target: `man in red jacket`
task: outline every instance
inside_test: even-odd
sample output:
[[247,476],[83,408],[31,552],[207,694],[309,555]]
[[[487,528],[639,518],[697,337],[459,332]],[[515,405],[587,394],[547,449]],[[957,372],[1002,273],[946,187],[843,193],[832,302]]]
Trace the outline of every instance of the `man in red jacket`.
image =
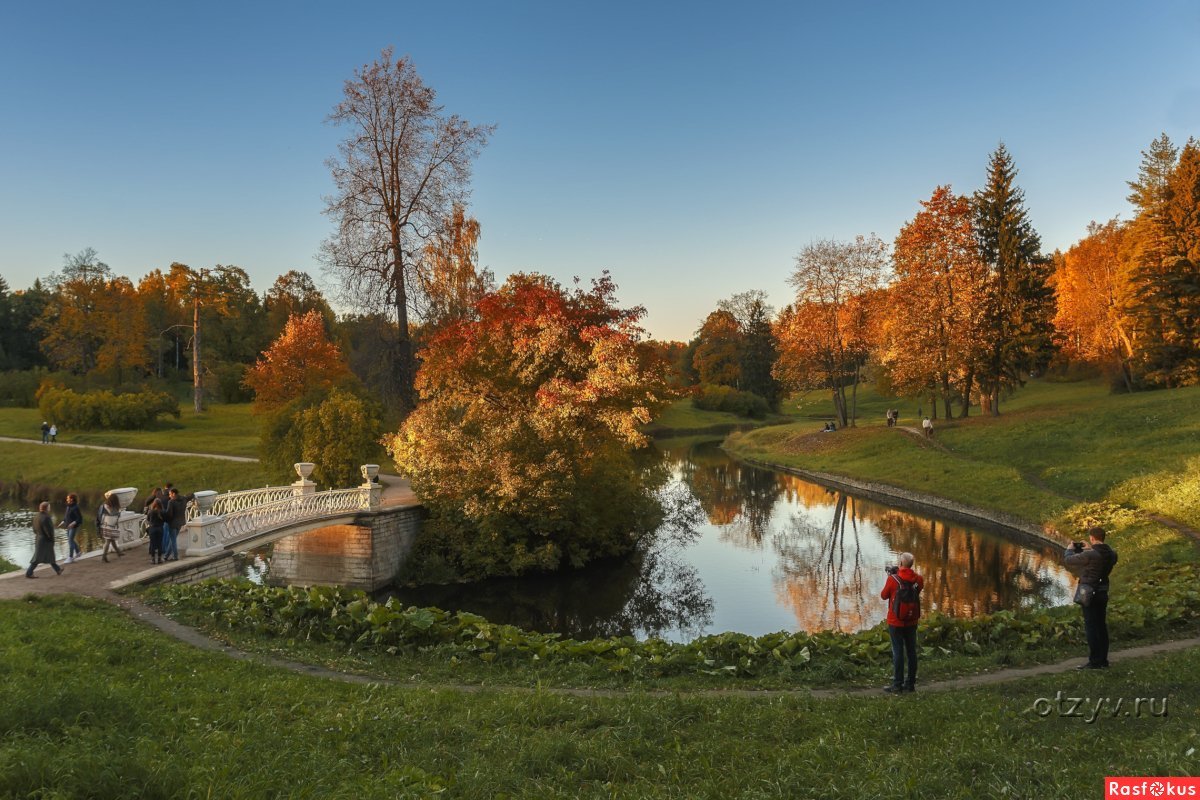
[[[917,667],[916,631],[920,613],[920,592],[923,587],[923,578],[911,568],[915,560],[912,554],[906,552],[899,555],[899,566],[887,568],[888,575],[880,597],[888,602],[887,620],[893,655],[893,682],[883,690],[890,693],[911,692],[915,690]],[[905,680],[905,663],[907,659],[907,680]]]

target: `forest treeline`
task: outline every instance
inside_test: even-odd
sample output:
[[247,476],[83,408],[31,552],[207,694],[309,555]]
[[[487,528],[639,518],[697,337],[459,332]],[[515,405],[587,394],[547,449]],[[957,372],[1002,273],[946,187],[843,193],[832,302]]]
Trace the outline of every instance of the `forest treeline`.
[[1065,252],[1045,253],[1025,203],[1014,160],[1003,144],[991,155],[983,187],[968,196],[938,185],[890,246],[873,234],[848,241],[816,240],[799,251],[789,280],[795,300],[776,314],[760,290],[735,295],[709,314],[691,341],[659,344],[663,357],[673,365],[676,383],[692,387],[700,405],[719,387],[755,395],[775,407],[786,394],[815,389],[830,391],[837,419],[843,425],[854,423],[856,387],[868,375],[888,394],[926,399],[934,417],[968,416],[972,406],[999,415],[1001,398],[1030,376],[1048,371],[1102,371],[1123,391],[1191,385],[1200,381],[1200,143],[1193,139],[1177,148],[1164,133],[1143,154],[1138,176],[1129,182],[1133,218],[1090,224],[1085,236]]

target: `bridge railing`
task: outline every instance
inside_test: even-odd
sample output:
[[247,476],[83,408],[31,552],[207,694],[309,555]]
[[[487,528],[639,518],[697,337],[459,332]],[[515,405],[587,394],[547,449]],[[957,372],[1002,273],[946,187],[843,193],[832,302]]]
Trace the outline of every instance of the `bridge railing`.
[[295,486],[268,486],[263,488],[229,492],[217,495],[211,508],[206,512],[202,512],[197,503],[193,501],[187,505],[187,518],[189,522],[205,513],[221,516],[243,511],[254,507],[272,503],[292,497],[298,492]]
[[[370,508],[370,498],[367,490],[359,487],[349,489],[333,490],[284,498],[257,506],[246,508],[224,515],[224,524],[219,533],[221,543],[235,541],[255,533],[286,524],[362,510]],[[202,547],[210,547],[218,542],[203,542]]]

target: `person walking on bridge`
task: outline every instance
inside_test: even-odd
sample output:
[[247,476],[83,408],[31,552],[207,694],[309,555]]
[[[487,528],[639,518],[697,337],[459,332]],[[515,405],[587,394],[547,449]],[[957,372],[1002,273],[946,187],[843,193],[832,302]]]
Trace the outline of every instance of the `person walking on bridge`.
[[41,502],[33,523],[33,528],[35,535],[35,549],[31,563],[25,573],[25,577],[31,579],[35,578],[34,569],[40,563],[50,564],[57,575],[61,575],[63,570],[56,562],[54,547],[54,525],[50,513],[50,502]]
[[68,556],[65,563],[73,563],[76,555],[81,555],[82,551],[75,538],[82,527],[83,519],[82,514],[79,508],[77,497],[73,492],[66,496],[66,503],[63,524],[67,532],[68,544]]
[[119,526],[121,511],[120,503],[116,494],[109,494],[99,512],[97,521],[100,534],[104,541],[104,547],[102,553],[102,560],[107,563],[107,557],[110,547],[114,550],[119,557],[124,556],[118,545],[120,533]]

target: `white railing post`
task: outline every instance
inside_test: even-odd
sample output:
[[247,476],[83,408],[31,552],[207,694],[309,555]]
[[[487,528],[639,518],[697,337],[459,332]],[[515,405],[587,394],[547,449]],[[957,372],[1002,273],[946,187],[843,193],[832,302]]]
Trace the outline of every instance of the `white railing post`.
[[194,501],[200,515],[188,521],[178,543],[181,556],[204,556],[223,549],[223,542],[225,535],[224,517],[210,513],[219,493],[211,490],[195,492]]
[[360,507],[374,511],[380,509],[382,496],[382,485],[378,482],[379,464],[363,464],[360,469],[365,483],[359,488],[363,491]]
[[127,510],[129,505],[137,494],[138,489],[131,487],[108,490],[104,495],[106,499],[111,496],[116,496],[119,507],[119,516],[117,524],[118,536],[118,546],[133,546],[141,543],[142,536],[141,523],[145,515]]
[[316,484],[308,479],[315,468],[315,464],[310,462],[300,462],[294,464],[294,468],[299,476],[299,480],[291,484],[295,496],[309,495],[315,493],[316,489]]

